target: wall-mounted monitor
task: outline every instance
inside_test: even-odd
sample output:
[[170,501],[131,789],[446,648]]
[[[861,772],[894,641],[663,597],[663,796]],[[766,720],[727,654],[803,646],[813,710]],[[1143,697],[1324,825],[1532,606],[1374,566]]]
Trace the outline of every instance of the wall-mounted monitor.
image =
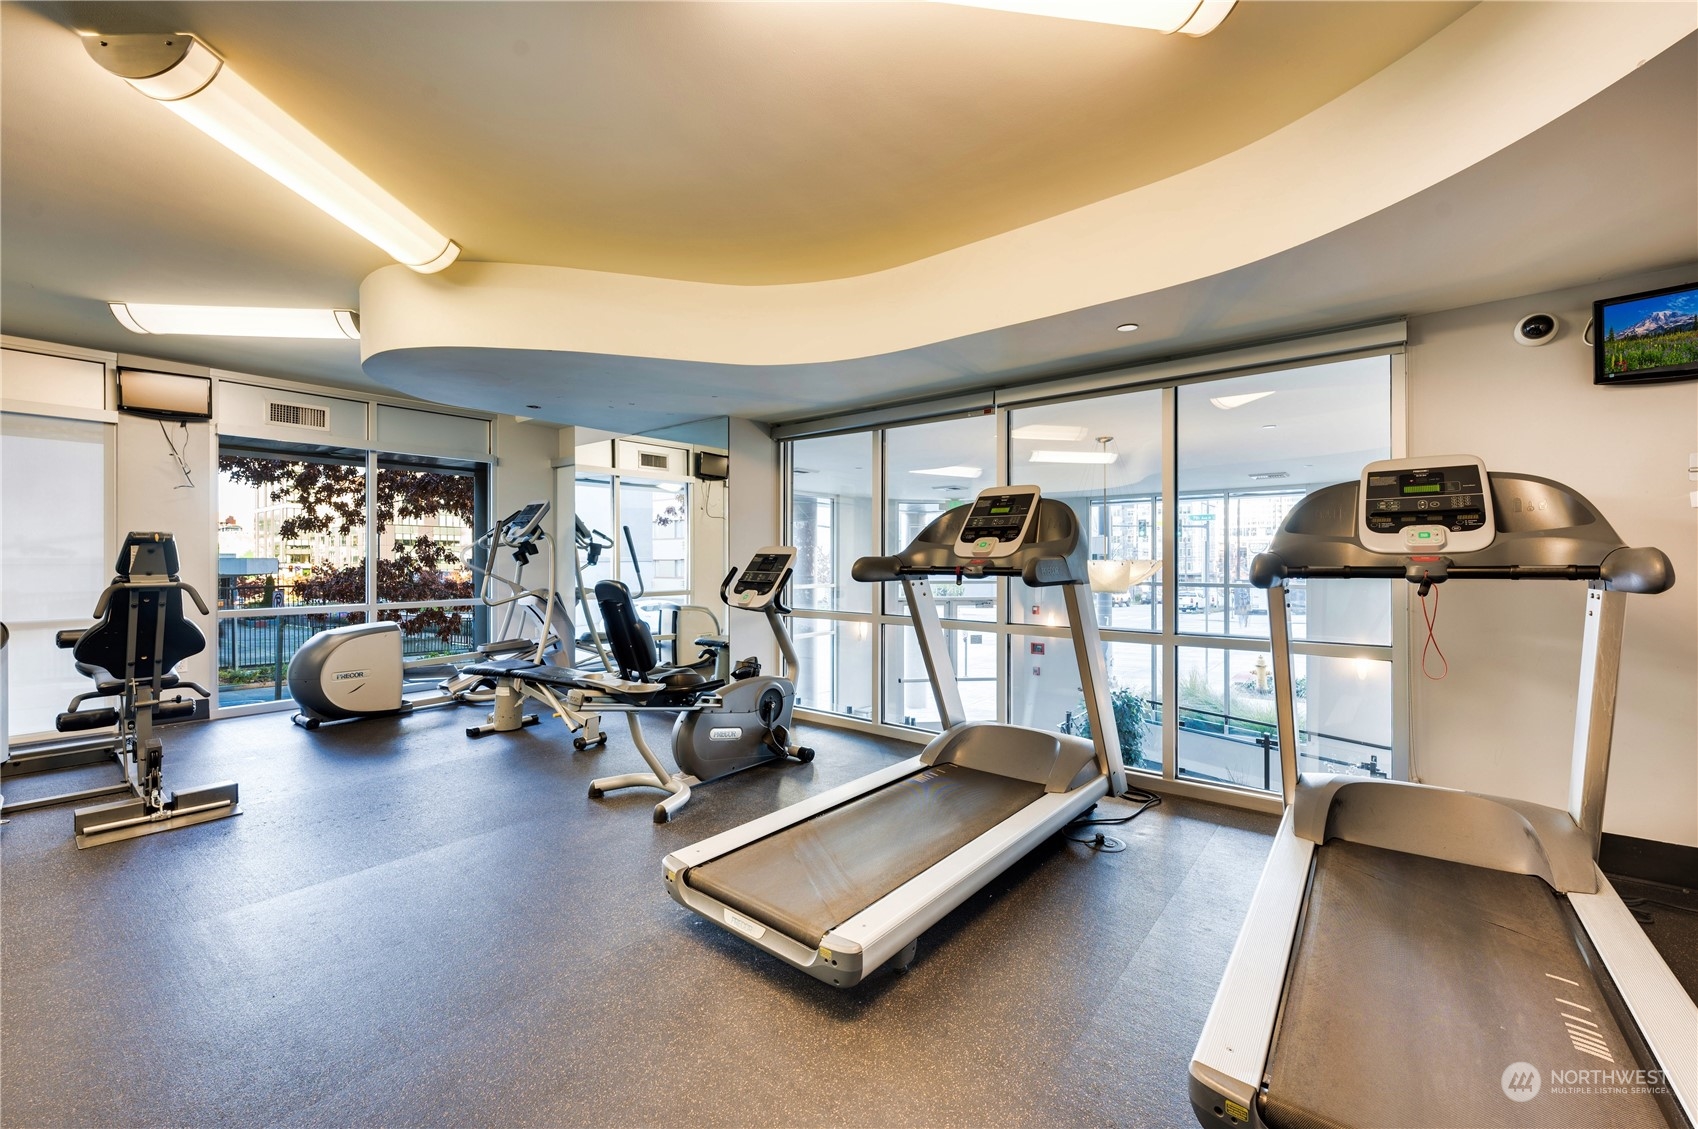
[[1698,379],[1698,282],[1597,301],[1593,310],[1594,384],[1615,384]]
[[119,410],[158,419],[175,421],[210,420],[212,416],[212,379],[207,377],[120,368],[117,381]]
[[729,474],[729,460],[726,455],[709,452],[698,452],[696,456],[696,477],[703,481],[722,481],[727,479]]

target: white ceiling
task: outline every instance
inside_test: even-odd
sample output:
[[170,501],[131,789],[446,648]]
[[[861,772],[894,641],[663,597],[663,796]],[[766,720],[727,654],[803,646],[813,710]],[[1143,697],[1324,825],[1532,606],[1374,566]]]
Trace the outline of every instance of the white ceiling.
[[[937,248],[1155,177],[1266,132],[1378,68],[1453,19],[1468,5],[1248,3],[1196,49],[1171,39],[931,5],[641,4],[8,4],[0,5],[0,328],[10,334],[367,389],[355,344],[135,337],[118,328],[101,304],[109,298],[230,304],[351,305],[382,254],[91,64],[67,26],[201,31],[259,86],[465,245],[470,256],[726,278],[819,277]],[[634,432],[721,413],[768,420],[1082,371],[1383,316],[1430,311],[1691,261],[1698,246],[1698,51],[1691,38],[1553,124],[1433,189],[1297,249],[1189,285],[891,355],[829,365],[738,367],[556,353],[513,359],[479,388],[484,407]],[[429,396],[432,363],[458,403],[479,359],[439,349],[414,387]],[[1591,154],[1633,153],[1633,175]],[[1131,341],[1111,328],[1129,317],[1145,326]],[[1159,131],[1137,126],[1157,117],[1189,127]],[[868,75],[899,96],[872,98]]]

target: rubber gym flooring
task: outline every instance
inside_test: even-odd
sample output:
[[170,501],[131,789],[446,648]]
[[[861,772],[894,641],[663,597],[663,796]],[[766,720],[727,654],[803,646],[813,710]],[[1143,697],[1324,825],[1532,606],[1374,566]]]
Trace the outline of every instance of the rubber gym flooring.
[[[700,787],[672,825],[652,824],[653,791],[586,798],[591,777],[643,767],[618,718],[607,749],[574,754],[559,723],[470,741],[462,729],[482,716],[468,708],[303,731],[278,714],[165,729],[167,783],[240,782],[243,813],[234,818],[78,852],[68,808],[19,813],[1,831],[0,1122],[9,1127],[329,1125],[870,1126],[1187,1125],[1186,1065],[1270,842],[1273,818],[1172,798],[1123,830],[1131,849],[1113,855],[1054,840],[925,935],[909,973],[882,972],[848,993],[817,982],[686,912],[666,895],[659,866],[664,853],[915,752],[914,746],[813,726],[814,763],[768,766]],[[8,799],[92,784],[116,770],[102,768],[8,780]]]

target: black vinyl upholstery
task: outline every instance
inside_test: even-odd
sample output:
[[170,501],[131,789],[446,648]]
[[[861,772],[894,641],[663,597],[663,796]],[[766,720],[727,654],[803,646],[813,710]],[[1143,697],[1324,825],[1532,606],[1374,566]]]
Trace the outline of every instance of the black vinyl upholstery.
[[608,644],[623,677],[638,681],[659,664],[658,652],[650,632],[637,615],[629,590],[623,583],[615,580],[604,580],[597,583],[594,591],[603,619]]
[[[77,663],[108,672],[117,678],[131,676],[150,680],[205,649],[205,639],[198,627],[184,616],[182,588],[147,588],[145,578],[156,577],[169,581],[178,581],[176,547],[168,534],[130,533],[117,560],[116,575],[104,595],[105,610],[100,620],[80,635],[72,650]],[[130,666],[130,638],[134,638],[134,666]]]
[[658,651],[651,632],[638,616],[629,589],[617,580],[602,580],[595,585],[595,595],[601,611],[608,645],[622,677],[636,681],[661,682],[673,691],[701,690],[708,679],[702,668],[713,665],[713,656],[709,656],[700,664],[692,666],[660,666]]

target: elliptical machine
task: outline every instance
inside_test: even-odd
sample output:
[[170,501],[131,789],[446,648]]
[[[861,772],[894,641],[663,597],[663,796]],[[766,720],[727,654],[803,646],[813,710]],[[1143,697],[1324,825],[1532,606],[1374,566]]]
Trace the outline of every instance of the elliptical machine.
[[[673,794],[655,807],[655,821],[664,822],[688,799],[691,785],[711,781],[759,764],[788,758],[804,764],[815,758],[813,749],[791,743],[796,686],[789,677],[761,674],[759,661],[751,657],[737,663],[729,683],[709,680],[692,668],[670,668],[661,683],[652,687],[654,706],[611,703],[593,686],[575,688],[570,701],[575,708],[635,713],[654,709],[681,708],[676,699],[696,695],[695,709],[684,707],[673,726],[672,747],[679,773],[669,772],[649,750],[634,717],[630,719],[633,738],[652,771],[594,779],[588,793],[593,798],[627,787],[659,787]],[[780,597],[798,552],[794,547],[780,546],[759,549],[743,570],[730,569],[720,587],[720,597],[728,607],[763,612],[778,643],[789,674],[800,669],[795,649],[780,617],[791,612]],[[624,634],[646,635],[631,609],[629,593],[616,581],[598,583],[597,595],[616,658],[644,653],[642,645],[629,646]],[[642,674],[625,671],[627,679],[640,679]],[[711,692],[716,700],[700,701]]]
[[[571,634],[571,619],[553,589],[527,589],[523,573],[546,533],[543,524],[551,505],[543,500],[526,505],[495,525],[474,543],[468,564],[480,578],[480,594],[486,606],[506,609],[492,640],[467,653],[405,660],[402,630],[397,622],[383,621],[329,629],[313,635],[293,656],[286,672],[291,695],[300,708],[291,718],[295,724],[312,731],[324,723],[407,715],[417,710],[492,700],[493,680],[459,670],[468,663],[556,661]],[[445,667],[457,668],[453,674],[438,681],[436,694],[404,698],[409,678]],[[498,571],[504,552],[514,562],[510,578]],[[552,552],[546,566],[552,571]]]

